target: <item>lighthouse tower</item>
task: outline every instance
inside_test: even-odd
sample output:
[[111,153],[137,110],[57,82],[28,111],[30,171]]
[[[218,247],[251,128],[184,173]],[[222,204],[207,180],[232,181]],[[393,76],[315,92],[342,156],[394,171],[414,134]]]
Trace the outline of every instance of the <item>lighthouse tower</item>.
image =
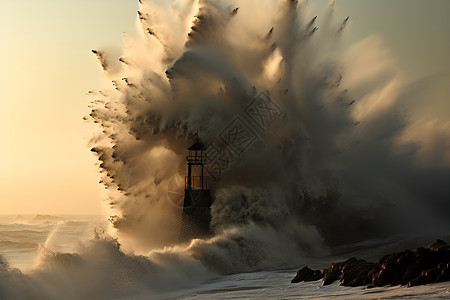
[[198,139],[197,142],[188,148],[188,156],[186,157],[187,169],[187,175],[185,178],[185,192],[181,226],[180,233],[180,241],[187,241],[194,238],[198,238],[208,236],[210,232],[211,210],[210,212],[211,202],[211,196],[208,184],[207,167],[207,159],[205,151],[205,147]]

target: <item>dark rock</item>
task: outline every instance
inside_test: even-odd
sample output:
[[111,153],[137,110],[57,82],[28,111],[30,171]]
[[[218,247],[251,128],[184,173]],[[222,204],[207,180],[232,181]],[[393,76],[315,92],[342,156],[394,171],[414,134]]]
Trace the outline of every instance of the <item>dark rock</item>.
[[[383,286],[389,284],[394,285],[401,284],[404,276],[408,269],[415,261],[414,255],[410,250],[406,250],[399,253],[390,254],[383,257],[379,260],[377,271],[371,274],[371,286]],[[412,269],[409,271],[413,271]]]
[[369,272],[370,272],[377,267],[376,263],[369,262],[362,260],[358,260],[352,264],[344,265],[341,272],[342,273],[340,277],[341,285],[354,287],[357,286],[366,285],[371,282],[371,278],[368,277]]
[[377,264],[375,263],[368,262],[364,260],[358,260],[354,257],[344,262],[338,263],[333,263],[328,269],[324,270],[323,284],[328,285],[339,279],[342,285],[349,286],[356,286],[365,285],[371,282],[371,281],[368,275],[373,269],[377,267]]
[[409,281],[410,282],[419,276],[420,276],[422,268],[421,268],[420,264],[414,263],[407,268],[404,274],[400,283],[402,285],[408,285]]
[[[341,274],[342,265],[346,262],[342,262],[340,263],[332,263],[331,266],[323,271],[323,285],[328,285],[332,283],[338,279]],[[347,262],[353,260],[353,259],[356,260],[355,258],[352,258],[347,261]]]
[[368,287],[369,288],[371,288],[377,286],[376,278],[377,278],[379,273],[381,269],[382,268],[378,265],[370,271],[368,272],[367,277],[368,282],[369,280]]
[[417,248],[412,251],[407,250],[397,253],[385,256],[379,261],[379,272],[372,274],[372,283],[370,286],[398,285],[398,284],[412,286],[420,285],[434,282],[450,280],[446,266],[446,262],[450,262],[450,248],[443,240],[438,240],[428,245],[426,249],[422,247]]
[[[376,287],[388,285],[401,285],[414,286],[437,282],[450,281],[450,246],[441,240],[436,240],[425,248],[421,247],[417,248],[412,251],[408,250],[383,256],[378,263],[373,263],[357,259],[353,257],[344,262],[332,263],[329,268],[323,271],[323,285],[328,285],[339,279],[342,286],[359,286],[368,285],[368,287]],[[311,270],[306,267],[297,272],[297,276],[291,282],[308,281],[304,278],[318,278],[310,280],[317,280],[321,277],[312,277],[313,272],[321,272]]]
[[437,240],[431,243],[427,246],[427,250],[428,249],[435,251],[450,250],[450,246],[448,245],[443,241],[439,239],[437,239]]
[[304,281],[306,282],[320,280],[318,279],[322,279],[323,276],[321,271],[319,270],[313,270],[305,266],[304,268],[300,269],[297,273],[297,274],[291,282],[292,283],[296,283]]
[[439,273],[437,279],[438,282],[446,281],[450,281],[450,263],[446,263],[448,264],[439,264],[438,269],[439,269]]

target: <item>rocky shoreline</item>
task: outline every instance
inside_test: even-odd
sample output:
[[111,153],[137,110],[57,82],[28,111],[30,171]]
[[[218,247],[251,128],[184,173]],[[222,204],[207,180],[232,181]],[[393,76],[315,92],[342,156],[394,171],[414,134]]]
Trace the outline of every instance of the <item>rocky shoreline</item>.
[[341,285],[354,287],[358,286],[379,287],[387,285],[404,285],[409,287],[414,286],[437,282],[450,281],[450,246],[441,240],[436,240],[425,248],[421,247],[413,250],[407,250],[383,256],[378,263],[370,262],[363,260],[359,260],[353,257],[344,262],[332,263],[329,268],[322,271],[318,270],[312,270],[306,266],[298,271],[291,283],[295,283],[305,281],[314,281],[322,279],[324,285],[328,285],[339,279]]

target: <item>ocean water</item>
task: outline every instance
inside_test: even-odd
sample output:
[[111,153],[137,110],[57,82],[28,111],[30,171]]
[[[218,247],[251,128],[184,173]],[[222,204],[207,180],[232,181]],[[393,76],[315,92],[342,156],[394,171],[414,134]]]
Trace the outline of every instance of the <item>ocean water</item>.
[[23,271],[30,271],[36,264],[40,248],[46,248],[60,252],[72,252],[82,240],[88,238],[94,228],[104,226],[104,221],[98,216],[53,215],[0,215],[0,254],[8,261],[11,266],[18,268]]
[[289,283],[296,271],[297,270],[291,270],[264,271],[245,274],[238,274],[227,276],[211,282],[209,282],[198,288],[182,292],[177,295],[163,295],[169,299],[450,299],[450,283],[444,283],[434,284],[418,287],[409,288],[401,287],[386,287],[369,289],[362,287],[353,288],[341,286],[337,283],[327,286],[323,286],[321,281],[293,284]]
[[[327,286],[322,286],[321,281],[292,284],[290,282],[299,267],[275,270],[261,270],[256,272],[222,275],[212,272],[208,272],[192,259],[167,260],[169,249],[159,250],[166,256],[165,260],[158,260],[155,255],[143,256],[130,253],[126,254],[111,239],[100,243],[93,233],[106,226],[106,221],[100,216],[38,216],[0,216],[0,223],[0,267],[0,299],[181,299],[373,299],[450,299],[450,283],[442,283],[410,288],[396,286],[370,289],[343,287],[337,283]],[[382,243],[373,241],[342,249],[342,256],[327,257],[320,259],[306,259],[305,264],[318,268],[351,255],[362,257],[376,257],[379,253],[400,247],[422,242],[422,239],[409,239],[400,240]]]

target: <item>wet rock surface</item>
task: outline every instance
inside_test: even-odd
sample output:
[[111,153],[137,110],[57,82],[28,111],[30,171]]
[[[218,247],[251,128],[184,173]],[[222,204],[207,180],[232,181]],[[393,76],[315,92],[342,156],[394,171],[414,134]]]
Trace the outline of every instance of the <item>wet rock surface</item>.
[[[378,263],[368,262],[364,260],[359,260],[353,257],[344,262],[332,263],[329,268],[323,271],[323,284],[328,285],[339,279],[341,285],[348,286],[359,286],[378,287],[388,285],[399,285],[414,286],[450,280],[450,246],[441,240],[436,240],[425,248],[421,247],[413,250],[408,250],[383,256]],[[322,278],[322,273],[317,270],[312,270],[307,267],[298,271],[297,275],[291,282],[312,281]],[[312,276],[316,273],[316,277]]]
[[296,276],[292,279],[291,283],[295,283],[304,281],[306,282],[311,281],[315,281],[323,278],[323,275],[321,271],[319,270],[313,270],[305,266],[305,267],[301,269],[298,271]]

